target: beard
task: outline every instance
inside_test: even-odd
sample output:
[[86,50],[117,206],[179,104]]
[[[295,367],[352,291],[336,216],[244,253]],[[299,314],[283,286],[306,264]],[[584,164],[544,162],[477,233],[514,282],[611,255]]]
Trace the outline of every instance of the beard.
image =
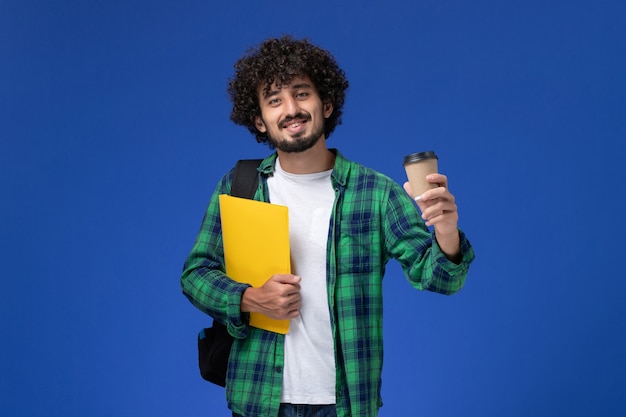
[[292,140],[285,140],[279,137],[274,137],[268,130],[267,135],[270,145],[274,148],[286,153],[296,153],[303,152],[313,147],[322,137],[324,133],[324,125],[315,128],[308,136],[303,133],[292,136]]

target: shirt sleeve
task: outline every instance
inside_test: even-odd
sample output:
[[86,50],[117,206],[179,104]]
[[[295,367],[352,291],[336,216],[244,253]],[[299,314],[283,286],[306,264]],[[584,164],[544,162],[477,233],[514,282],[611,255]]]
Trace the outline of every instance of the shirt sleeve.
[[383,211],[383,226],[385,234],[385,244],[389,255],[399,261],[410,283],[416,288],[449,295],[458,292],[463,286],[468,273],[469,267],[474,258],[474,253],[470,243],[463,232],[459,228],[460,244],[462,260],[457,264],[449,260],[438,246],[434,234],[425,225],[415,204],[398,184],[392,183],[389,188]]
[[233,170],[221,179],[212,196],[204,216],[199,233],[191,251],[185,262],[181,279],[181,287],[184,294],[197,308],[213,317],[217,321],[226,325],[230,334],[236,338],[246,338],[249,314],[240,312],[241,298],[243,293],[250,285],[234,281],[225,274],[224,252],[222,243],[221,222],[219,207],[219,194],[229,194],[231,185]]

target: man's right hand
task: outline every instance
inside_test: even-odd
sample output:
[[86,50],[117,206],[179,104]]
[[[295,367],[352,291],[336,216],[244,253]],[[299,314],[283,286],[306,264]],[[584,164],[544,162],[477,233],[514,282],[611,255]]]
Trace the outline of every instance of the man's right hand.
[[263,314],[270,318],[279,320],[290,319],[298,316],[301,304],[300,283],[301,277],[291,274],[275,274],[262,286],[257,288],[251,287],[247,289],[243,294],[241,302],[241,312],[258,312]]

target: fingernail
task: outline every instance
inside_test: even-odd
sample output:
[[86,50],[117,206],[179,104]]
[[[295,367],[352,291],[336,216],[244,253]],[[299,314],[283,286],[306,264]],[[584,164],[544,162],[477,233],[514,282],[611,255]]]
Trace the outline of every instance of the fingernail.
[[422,198],[421,195],[417,195],[419,196],[414,197],[414,200],[417,202],[421,201]]

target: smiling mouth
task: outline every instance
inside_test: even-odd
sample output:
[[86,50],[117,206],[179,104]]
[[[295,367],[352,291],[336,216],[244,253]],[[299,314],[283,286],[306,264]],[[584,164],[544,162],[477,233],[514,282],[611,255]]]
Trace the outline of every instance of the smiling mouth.
[[291,117],[290,117],[285,121],[281,124],[282,128],[290,130],[294,130],[299,128],[311,119],[304,114],[298,114]]

